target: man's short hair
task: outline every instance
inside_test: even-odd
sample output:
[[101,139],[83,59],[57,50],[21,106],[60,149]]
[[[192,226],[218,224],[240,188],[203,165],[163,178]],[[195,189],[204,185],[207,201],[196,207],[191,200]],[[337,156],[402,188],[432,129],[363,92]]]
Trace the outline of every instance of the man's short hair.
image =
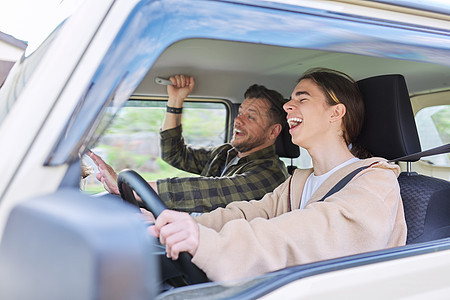
[[274,90],[268,89],[264,85],[252,84],[247,90],[244,94],[245,99],[252,98],[265,99],[270,102],[270,108],[268,114],[269,118],[273,123],[270,125],[276,124],[280,124],[284,127],[287,123],[286,118],[286,113],[283,108],[284,103],[286,102],[283,96],[278,92]]

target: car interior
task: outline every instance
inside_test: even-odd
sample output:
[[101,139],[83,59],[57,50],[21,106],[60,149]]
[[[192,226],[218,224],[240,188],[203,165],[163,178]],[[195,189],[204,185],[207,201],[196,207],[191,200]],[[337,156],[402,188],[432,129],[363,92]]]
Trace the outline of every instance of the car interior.
[[[225,99],[236,105],[242,101],[243,93],[254,82],[279,91],[288,100],[297,80],[304,71],[316,67],[325,67],[338,70],[348,74],[356,80],[362,79],[379,75],[400,74],[404,76],[414,113],[427,105],[447,104],[449,89],[450,75],[444,61],[442,65],[422,62],[416,59],[408,60],[398,59],[394,56],[390,58],[353,54],[340,51],[329,51],[304,49],[207,39],[189,39],[175,42],[161,54],[134,92],[132,97],[166,97],[166,87],[155,82],[156,78],[167,78],[175,74],[185,74],[194,76],[196,80],[196,86],[189,98],[200,100],[213,99]],[[440,169],[435,167],[433,171],[421,164],[413,163],[413,167],[417,172],[435,177],[443,177],[448,180],[447,175],[439,176]],[[297,157],[294,152],[284,157]],[[401,162],[402,169],[407,167]]]
[[[199,99],[226,99],[237,105],[242,101],[242,94],[249,85],[258,83],[279,91],[288,99],[299,75],[311,67],[325,67],[339,70],[351,75],[357,81],[365,102],[366,112],[364,126],[358,141],[374,155],[392,160],[422,151],[410,97],[434,91],[448,92],[450,88],[450,73],[446,67],[435,64],[320,50],[302,49],[202,39],[190,39],[175,43],[163,53],[148,72],[134,93],[133,97],[145,96],[166,97],[165,87],[155,82],[156,77],[167,78],[171,75],[180,73],[194,75],[197,87],[189,97]],[[36,282],[23,282],[19,284],[35,286],[46,283],[46,277],[50,278],[66,269],[78,270],[60,286],[55,287],[55,295],[59,289],[79,294],[81,299],[95,287],[97,294],[106,293],[113,295],[135,295],[145,291],[155,296],[157,292],[148,290],[159,275],[154,257],[140,249],[153,249],[155,240],[140,234],[141,224],[128,214],[136,211],[131,206],[124,210],[115,202],[104,198],[94,201],[85,194],[80,202],[80,196],[62,188],[54,197],[64,198],[67,206],[65,212],[47,197],[18,205],[10,216],[0,250],[0,272],[12,274],[19,277],[24,270],[35,273],[41,279]],[[408,229],[407,245],[450,237],[450,181],[415,172],[410,163],[418,159],[400,161],[407,164],[399,178]],[[294,159],[300,155],[299,148],[291,143],[287,127],[277,140],[277,151],[280,156]],[[131,275],[126,278],[109,278],[107,274],[111,268],[123,268],[124,272]],[[124,244],[137,246],[129,248],[130,253],[116,255],[110,250]],[[19,220],[27,220],[34,228],[33,232],[22,231]],[[31,253],[14,251],[17,247],[33,249],[33,255],[39,254],[40,260],[31,260]],[[28,268],[13,270],[7,267],[21,262],[26,263]],[[53,269],[45,269],[55,258],[60,260],[58,266]],[[50,244],[40,244],[36,237],[52,240]],[[79,264],[80,252],[87,258],[85,264]],[[60,243],[50,236],[56,236],[69,242]],[[86,280],[72,280],[88,273]],[[113,214],[101,214],[107,207]],[[107,234],[107,230],[115,231],[113,237]],[[79,180],[78,174],[67,181]],[[292,164],[290,173],[297,167]],[[87,225],[80,228],[79,223]],[[129,222],[127,226],[120,222]]]

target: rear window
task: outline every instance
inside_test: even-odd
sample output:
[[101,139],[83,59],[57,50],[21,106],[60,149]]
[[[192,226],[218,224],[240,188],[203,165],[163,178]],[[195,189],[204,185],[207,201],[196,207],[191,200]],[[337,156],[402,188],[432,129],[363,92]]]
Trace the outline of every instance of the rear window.
[[[159,133],[165,115],[167,100],[142,100],[128,100],[126,105],[118,111],[111,124],[96,144],[92,151],[100,156],[118,172],[126,168],[135,170],[147,180],[153,180],[161,178],[193,176],[194,175],[174,168],[161,159]],[[196,146],[209,147],[221,145],[228,139],[227,135],[229,110],[225,102],[212,102],[202,101],[200,102],[185,102],[183,106],[182,125],[185,143]],[[84,188],[87,193],[96,193],[104,191],[102,184],[96,180],[94,176],[89,176]],[[84,160],[95,169],[95,165],[88,158]]]
[[[450,105],[440,105],[438,106],[433,106],[424,108],[417,112],[415,117],[422,149],[425,150],[450,143]],[[433,165],[446,167],[450,167],[450,153],[421,158],[421,160]]]

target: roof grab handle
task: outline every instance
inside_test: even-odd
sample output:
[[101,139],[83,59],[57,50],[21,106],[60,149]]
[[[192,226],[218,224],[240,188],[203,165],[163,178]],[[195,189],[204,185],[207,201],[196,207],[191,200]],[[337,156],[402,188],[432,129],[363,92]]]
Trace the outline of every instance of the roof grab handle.
[[160,77],[155,77],[155,80],[154,80],[156,84],[161,85],[172,85],[172,82],[168,79],[167,79]]

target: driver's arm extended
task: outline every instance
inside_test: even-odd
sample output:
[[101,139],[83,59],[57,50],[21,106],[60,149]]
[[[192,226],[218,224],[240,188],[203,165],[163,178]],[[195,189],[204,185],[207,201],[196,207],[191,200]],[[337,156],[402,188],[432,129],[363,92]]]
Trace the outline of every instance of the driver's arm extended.
[[[154,226],[149,227],[149,233],[160,239],[161,243],[166,246],[167,258],[177,259],[180,252],[187,252],[194,256],[197,250],[200,241],[199,230],[199,223],[187,213],[165,209],[156,220]],[[216,217],[207,219],[215,219],[215,224],[205,222],[203,226],[209,226],[218,230],[227,222],[233,219],[237,219],[242,218],[248,220],[257,217],[271,218],[275,215],[264,207],[270,208],[277,200],[282,192],[288,187],[288,183],[284,183],[272,193],[268,193],[261,201],[251,201],[251,203],[244,201],[240,202],[246,206],[239,210],[234,209],[235,205],[230,205],[225,209],[218,209],[211,213]],[[281,206],[277,211],[284,210],[288,211],[289,207],[280,208],[285,204],[279,203]]]
[[[227,221],[223,219],[221,229],[211,228],[205,222],[201,222],[201,218],[217,217],[228,218],[232,215],[223,211],[218,214],[214,212],[197,218],[198,222],[186,214],[166,210],[160,217],[165,215],[161,220],[157,219],[154,232],[168,247],[168,256],[175,258],[180,251],[186,251],[193,255],[192,262],[205,272],[209,279],[216,281],[232,280],[240,278],[258,275],[291,266],[402,245],[406,238],[403,210],[395,173],[385,169],[369,168],[359,174],[345,188],[329,197],[324,202],[317,202],[329,189],[324,189],[303,209],[298,209],[301,192],[291,193],[289,188],[284,188],[275,203],[269,203],[273,192],[258,202],[238,202],[229,206],[235,206],[233,214],[242,217]],[[302,183],[293,179],[291,185],[296,186]]]

